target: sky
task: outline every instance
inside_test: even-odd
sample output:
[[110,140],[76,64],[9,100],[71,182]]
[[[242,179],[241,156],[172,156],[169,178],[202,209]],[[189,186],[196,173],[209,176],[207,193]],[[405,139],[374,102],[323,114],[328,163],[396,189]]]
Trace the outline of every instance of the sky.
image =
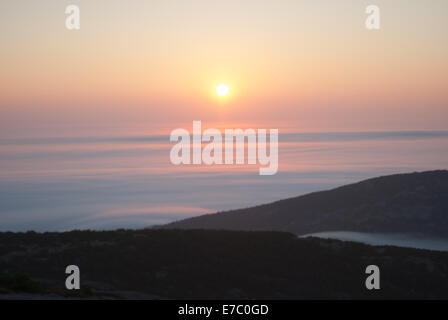
[[[77,0],[4,1],[0,2],[0,231],[48,230],[57,231],[85,228],[147,227],[205,213],[246,207],[334,187],[381,175],[448,168],[448,2],[444,0],[339,0],[288,1],[242,0],[159,0],[155,1]],[[194,120],[202,121],[203,128],[232,129],[236,128],[279,129],[279,171],[273,176],[259,176],[259,165],[223,166],[174,166],[170,161],[170,132],[178,127],[191,131]],[[68,4],[80,6],[81,30],[67,30],[65,9]],[[381,15],[381,30],[367,30],[365,8],[371,4],[378,5]],[[226,83],[231,91],[224,98],[216,94],[216,86]]]
[[[47,134],[58,134],[68,126],[82,130],[119,126],[153,128],[158,126],[174,129],[173,123],[189,123],[193,120],[224,123],[266,123],[272,127],[291,126],[300,130],[443,130],[447,127],[448,41],[448,3],[443,0],[419,1],[415,0],[373,1],[381,9],[381,30],[367,30],[364,25],[367,15],[364,8],[372,2],[358,0],[280,1],[215,1],[203,0],[181,1],[95,1],[18,0],[1,2],[0,37],[0,122],[2,135],[34,135],[34,128],[47,129]],[[65,7],[69,4],[79,5],[81,15],[81,30],[72,31],[65,29]],[[220,82],[230,85],[230,95],[224,99],[217,98],[214,89]]]

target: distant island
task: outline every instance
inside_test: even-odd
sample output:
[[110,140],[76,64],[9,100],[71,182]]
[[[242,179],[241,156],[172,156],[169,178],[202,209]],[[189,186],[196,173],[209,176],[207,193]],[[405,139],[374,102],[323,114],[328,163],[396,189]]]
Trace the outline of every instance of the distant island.
[[168,224],[160,227],[174,229],[206,229],[252,231],[258,230],[269,231],[283,231],[301,235],[321,232],[336,231],[346,231],[380,233],[407,233],[438,237],[448,237],[448,170],[438,170],[417,173],[399,174],[375,178],[366,180],[327,191],[316,192],[297,197],[249,208],[204,215]]

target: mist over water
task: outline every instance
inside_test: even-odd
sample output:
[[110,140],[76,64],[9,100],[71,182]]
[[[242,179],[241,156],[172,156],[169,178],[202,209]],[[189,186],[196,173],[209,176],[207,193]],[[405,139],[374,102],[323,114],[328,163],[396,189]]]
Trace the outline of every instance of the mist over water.
[[173,166],[170,162],[169,153],[171,146],[168,134],[117,134],[82,136],[14,138],[0,139],[0,230],[23,231],[27,230],[48,231],[59,231],[77,229],[88,229],[139,228],[172,221],[206,213],[246,207],[326,189],[381,175],[437,169],[447,169],[448,165],[448,131],[369,132],[293,132],[283,133],[279,130],[279,172],[272,176],[262,176],[258,174],[259,165],[210,166]]
[[443,251],[448,251],[448,239],[436,238],[430,238],[419,235],[403,234],[393,234],[371,233],[367,233],[344,231],[334,231],[330,232],[323,232],[304,235],[300,237],[315,237],[329,239],[335,239],[345,241],[350,241],[363,243],[376,246],[381,246],[390,245],[394,246],[416,248]]

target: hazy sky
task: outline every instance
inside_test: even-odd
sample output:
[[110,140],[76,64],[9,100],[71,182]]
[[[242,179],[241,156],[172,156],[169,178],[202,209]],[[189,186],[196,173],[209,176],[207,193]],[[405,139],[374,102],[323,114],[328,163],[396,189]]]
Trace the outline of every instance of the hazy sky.
[[[80,127],[112,126],[120,124],[151,126],[196,120],[231,123],[250,122],[267,122],[273,128],[284,122],[302,130],[361,130],[446,129],[448,122],[448,4],[447,0],[341,1],[231,0],[149,1],[51,0],[29,1],[0,1],[0,134],[19,132],[24,135],[35,127]],[[365,9],[368,4],[377,4],[381,10],[381,30],[371,32],[364,27]],[[76,3],[81,9],[81,31],[70,31],[65,28],[65,6]],[[222,100],[216,96],[214,89],[222,81],[230,86],[231,94]]]

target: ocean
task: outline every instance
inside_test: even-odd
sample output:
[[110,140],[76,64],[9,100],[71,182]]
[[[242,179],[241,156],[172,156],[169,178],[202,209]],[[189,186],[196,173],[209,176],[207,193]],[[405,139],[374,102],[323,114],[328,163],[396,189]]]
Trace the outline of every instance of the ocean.
[[63,231],[77,229],[91,229],[100,230],[120,228],[142,228],[211,212],[247,207],[335,187],[382,175],[448,168],[448,131],[344,132],[296,132],[279,130],[279,172],[272,176],[262,176],[258,174],[259,165],[205,166],[175,166],[171,164],[169,155],[172,144],[169,140],[169,133],[102,135],[10,137],[0,139],[0,231]]

